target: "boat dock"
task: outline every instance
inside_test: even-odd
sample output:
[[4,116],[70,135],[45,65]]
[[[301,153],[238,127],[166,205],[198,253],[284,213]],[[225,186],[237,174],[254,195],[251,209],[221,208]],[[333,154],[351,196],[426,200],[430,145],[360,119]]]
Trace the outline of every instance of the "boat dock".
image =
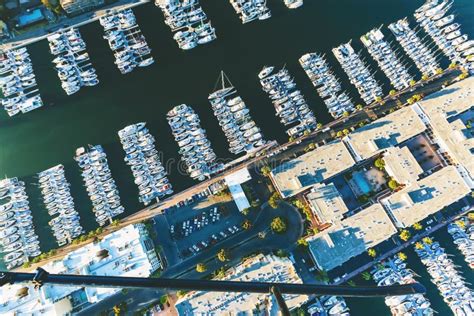
[[190,1],[170,0],[155,0],[155,5],[160,8],[163,13],[165,18],[165,22],[171,29],[174,34],[173,38],[178,44],[179,48],[186,50],[191,49],[203,44],[209,43],[217,38],[215,29],[212,25],[206,14],[200,5],[198,0]]
[[112,223],[113,218],[123,213],[125,209],[121,204],[119,193],[115,181],[112,177],[105,152],[100,145],[91,146],[87,149],[83,147],[77,149],[75,159],[82,170],[82,175],[88,194],[93,206],[92,210],[95,215],[96,221],[100,226],[104,226],[107,222]]
[[456,247],[460,250],[463,255],[466,262],[472,270],[474,267],[474,226],[470,220],[466,217],[461,217],[458,221],[448,224],[448,233],[452,236],[454,244],[456,244]]
[[201,128],[199,117],[192,108],[184,104],[172,108],[166,116],[173,135],[180,149],[180,154],[186,166],[187,173],[194,179],[203,180],[210,177],[214,173],[221,171],[225,166],[221,163],[217,163],[217,156],[211,147],[211,144],[206,135],[206,131]]
[[[402,259],[396,256],[379,264],[375,269],[371,271],[371,275],[378,286],[385,286],[399,284],[406,284],[415,283],[415,273],[409,269]],[[434,311],[431,307],[429,300],[421,294],[410,294],[412,295],[396,296],[390,296],[385,298],[385,303],[389,308],[393,316],[414,315],[433,315]]]
[[25,183],[17,178],[7,178],[0,181],[0,200],[2,200],[0,207],[0,244],[2,248],[3,258],[8,269],[12,269],[20,266],[31,258],[39,256],[41,253],[38,238],[36,234],[29,205],[28,198],[25,191]]
[[255,20],[265,20],[271,18],[271,13],[270,9],[266,6],[266,1],[256,0],[229,0],[236,13],[238,14],[242,24],[245,24]]
[[380,28],[371,30],[360,38],[362,42],[367,49],[369,53],[377,63],[378,65],[390,81],[391,85],[397,90],[401,90],[410,87],[410,83],[413,79],[406,68],[401,62],[388,42],[384,40],[384,34],[381,32]]
[[229,151],[233,154],[238,154],[244,152],[248,153],[253,152],[260,148],[266,144],[260,129],[253,120],[250,115],[249,109],[246,107],[245,103],[241,97],[236,95],[237,92],[223,72],[222,71],[219,80],[222,86],[209,95],[208,99],[211,105],[215,115],[226,137],[229,144]]
[[146,205],[150,204],[152,201],[173,193],[172,187],[168,180],[166,171],[162,165],[154,144],[155,140],[146,127],[146,123],[138,123],[127,126],[118,132],[119,137],[126,155],[124,160],[130,167],[133,173],[135,179],[135,183],[139,189],[139,201]]
[[287,69],[284,68],[274,73],[274,66],[265,66],[258,75],[263,91],[267,93],[273,104],[277,115],[280,119],[281,123],[286,126],[294,125],[285,131],[291,137],[298,137],[311,132],[317,128],[317,123],[316,118],[306,102],[300,90],[296,90],[296,86]]
[[323,100],[329,112],[334,118],[338,118],[355,110],[353,102],[350,99],[347,93],[343,90],[339,80],[335,76],[329,66],[329,65],[323,56],[316,53],[309,53],[302,56],[299,60],[300,65],[305,71],[319,95]]
[[383,92],[381,87],[377,82],[371,73],[368,66],[363,62],[358,53],[355,52],[351,45],[350,40],[348,43],[342,44],[332,50],[334,55],[349,78],[351,83],[356,87],[361,97],[368,106],[370,104],[383,96]]
[[436,75],[440,66],[433,53],[420,39],[415,32],[411,29],[407,18],[406,18],[390,24],[388,27],[409,57],[411,58],[419,70],[423,75],[430,76]]
[[63,165],[58,165],[37,174],[39,176],[39,186],[40,186],[44,204],[50,216],[58,215],[48,222],[60,247],[70,242],[85,232],[79,222],[80,218],[78,213],[75,209],[73,199],[70,193],[70,185],[65,178],[64,167]]
[[422,262],[426,267],[431,277],[431,281],[437,286],[440,293],[446,303],[451,309],[455,315],[472,315],[474,311],[472,290],[467,287],[466,283],[457,270],[455,265],[445,252],[445,251],[437,242],[433,242],[432,238],[424,238],[423,241],[415,244],[415,250]]
[[0,54],[0,87],[4,97],[1,102],[8,115],[13,116],[19,113],[26,113],[43,106],[43,102],[40,96],[35,77],[30,57],[26,48],[22,48],[15,50],[11,50]]
[[114,14],[100,17],[99,21],[103,27],[105,32],[104,39],[108,40],[109,46],[114,53],[115,59],[115,63],[122,74],[128,73],[132,71],[137,67],[145,67],[154,63],[154,59],[151,55],[151,50],[148,45],[145,38],[136,22],[136,18],[131,9],[126,9]]
[[474,53],[474,40],[468,40],[468,36],[462,33],[458,23],[453,23],[455,18],[454,14],[447,15],[453,5],[453,1],[444,0],[440,3],[436,2],[428,2],[418,9],[416,11],[414,15],[416,20],[429,35],[441,51],[449,58],[451,62],[459,64],[472,73],[474,70],[474,60],[472,56]]
[[90,58],[86,50],[86,45],[81,36],[78,29],[70,28],[70,29],[56,33],[48,37],[48,40],[51,53],[57,57],[52,59],[61,81],[61,85],[67,95],[71,95],[79,91],[82,86],[96,86],[99,82],[95,70],[90,62]]

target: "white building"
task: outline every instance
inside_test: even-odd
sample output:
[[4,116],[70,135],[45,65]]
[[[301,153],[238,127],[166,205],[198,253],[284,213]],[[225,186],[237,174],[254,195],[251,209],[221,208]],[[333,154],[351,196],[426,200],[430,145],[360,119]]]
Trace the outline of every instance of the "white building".
[[[42,266],[48,273],[63,274],[100,275],[114,276],[148,277],[161,266],[152,243],[143,224],[136,224],[127,226],[106,236],[99,242],[89,244],[66,255],[62,261],[54,261]],[[117,288],[88,288],[45,285],[38,290],[34,289],[32,285],[18,284],[0,286],[0,315],[64,315],[80,309],[84,306],[96,303],[121,290]]]
[[[251,315],[253,310],[258,307],[261,312],[270,315],[278,315],[278,306],[273,295],[268,294],[242,293],[210,292],[191,292],[176,302],[176,308],[179,315]],[[273,255],[267,255],[259,254],[228,270],[223,280],[230,281],[280,282],[289,283],[302,283],[291,261],[287,258],[280,258]],[[305,295],[289,295],[285,294],[283,297],[290,310],[298,307],[305,303],[309,298]]]

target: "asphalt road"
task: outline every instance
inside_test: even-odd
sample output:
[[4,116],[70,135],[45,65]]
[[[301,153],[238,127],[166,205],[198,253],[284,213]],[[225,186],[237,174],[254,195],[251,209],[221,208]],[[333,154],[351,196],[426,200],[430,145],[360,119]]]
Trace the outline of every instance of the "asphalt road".
[[[296,241],[303,235],[303,219],[298,211],[294,207],[287,203],[281,203],[277,209],[272,209],[265,203],[254,222],[252,228],[246,231],[242,231],[232,236],[188,259],[168,268],[161,276],[168,278],[200,278],[204,275],[196,272],[195,268],[197,263],[205,263],[209,272],[214,271],[224,265],[232,266],[239,263],[242,258],[257,251],[263,252],[281,249],[288,251],[292,250]],[[102,311],[110,309],[111,307],[126,300],[129,312],[137,311],[154,303],[166,292],[163,291],[140,289],[138,290],[130,290],[125,296],[121,291],[108,298],[81,311],[78,315],[99,315]],[[283,234],[275,234],[269,230],[270,223],[275,216],[281,216],[287,219],[287,232]],[[216,254],[222,248],[227,249],[230,256],[230,260],[224,263],[216,259]],[[267,232],[265,239],[261,239],[257,237],[258,233],[263,231]]]

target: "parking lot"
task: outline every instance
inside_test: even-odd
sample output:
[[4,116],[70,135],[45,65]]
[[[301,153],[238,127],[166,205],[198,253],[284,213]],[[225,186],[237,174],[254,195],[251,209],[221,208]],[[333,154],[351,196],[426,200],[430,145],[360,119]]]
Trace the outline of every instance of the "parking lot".
[[194,255],[236,234],[242,230],[241,225],[245,217],[238,210],[234,202],[227,196],[218,197],[216,196],[202,196],[194,200],[181,203],[179,206],[168,209],[164,214],[155,217],[155,229],[157,233],[159,244],[162,246],[169,265],[173,265]]

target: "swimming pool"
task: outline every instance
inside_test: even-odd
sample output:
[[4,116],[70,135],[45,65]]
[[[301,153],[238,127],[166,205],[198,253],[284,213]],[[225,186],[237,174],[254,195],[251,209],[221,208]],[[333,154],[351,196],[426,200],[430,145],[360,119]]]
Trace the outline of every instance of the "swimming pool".
[[26,12],[17,18],[18,24],[17,22],[18,27],[22,27],[31,24],[42,20],[45,18],[40,8],[37,8],[29,12]]
[[358,172],[353,174],[353,179],[355,183],[363,194],[367,194],[367,193],[371,192],[371,187],[367,180],[362,173],[361,173]]

